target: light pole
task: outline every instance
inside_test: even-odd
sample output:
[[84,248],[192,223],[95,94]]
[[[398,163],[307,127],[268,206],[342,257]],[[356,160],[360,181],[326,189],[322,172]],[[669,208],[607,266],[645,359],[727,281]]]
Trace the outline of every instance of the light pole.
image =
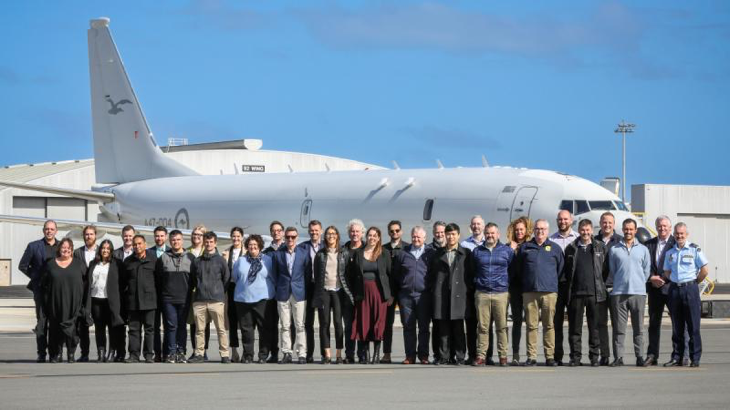
[[623,120],[617,127],[614,132],[622,134],[622,181],[621,179],[622,186],[621,193],[623,202],[626,202],[625,196],[626,190],[626,133],[633,133],[636,125],[632,123],[627,123]]

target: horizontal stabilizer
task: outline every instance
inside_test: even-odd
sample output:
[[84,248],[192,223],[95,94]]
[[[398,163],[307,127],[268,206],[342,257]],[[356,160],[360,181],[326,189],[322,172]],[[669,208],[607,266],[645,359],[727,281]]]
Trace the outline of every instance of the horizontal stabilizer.
[[31,184],[5,181],[0,180],[0,186],[4,186],[21,189],[41,192],[65,196],[68,197],[101,202],[112,202],[115,198],[113,193],[100,192],[72,189],[68,189]]

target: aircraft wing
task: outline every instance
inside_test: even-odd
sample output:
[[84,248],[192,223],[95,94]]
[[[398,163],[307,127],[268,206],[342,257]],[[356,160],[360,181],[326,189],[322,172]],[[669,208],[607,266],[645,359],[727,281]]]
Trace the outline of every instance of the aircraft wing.
[[[78,220],[54,219],[59,230],[63,230],[74,231],[78,234],[86,225],[94,225],[97,229],[97,237],[101,237],[106,233],[121,236],[122,228],[127,225],[117,223],[107,222],[93,222]],[[17,224],[41,226],[47,221],[47,218],[8,215],[0,214],[0,222],[13,223]],[[138,233],[142,234],[148,238],[148,242],[151,244],[155,226],[138,225],[132,225]],[[230,236],[228,232],[216,232],[218,239],[218,248],[221,249],[230,245]],[[192,230],[188,229],[179,229],[183,234],[185,241],[189,243]],[[271,236],[263,236],[265,244],[271,243]],[[72,238],[77,235],[71,234]]]
[[29,190],[60,195],[68,197],[100,202],[104,203],[113,201],[115,197],[113,193],[91,191],[74,189],[70,189],[53,187],[31,184],[7,181],[0,180],[0,186],[5,186],[13,188]]

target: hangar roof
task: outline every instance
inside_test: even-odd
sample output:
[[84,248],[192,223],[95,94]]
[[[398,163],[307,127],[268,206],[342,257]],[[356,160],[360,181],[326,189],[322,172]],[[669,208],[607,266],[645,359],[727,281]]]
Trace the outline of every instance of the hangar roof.
[[84,160],[74,160],[33,164],[23,164],[0,167],[0,180],[4,180],[16,182],[29,182],[47,176],[91,166],[93,165],[93,159],[86,159]]

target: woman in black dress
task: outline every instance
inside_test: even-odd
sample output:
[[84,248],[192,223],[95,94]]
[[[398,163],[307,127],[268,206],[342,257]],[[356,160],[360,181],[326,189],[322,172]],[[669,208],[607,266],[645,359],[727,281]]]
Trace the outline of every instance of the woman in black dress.
[[65,238],[60,242],[55,258],[49,259],[44,266],[41,281],[45,299],[45,307],[48,318],[50,330],[50,342],[54,347],[54,354],[50,362],[57,363],[62,360],[63,347],[66,346],[68,362],[73,364],[76,346],[76,319],[84,315],[84,278],[86,270],[84,261],[73,257],[73,243],[71,239]]
[[[96,342],[99,362],[106,362],[115,358],[116,352],[121,350],[124,346],[114,346],[115,339],[113,329],[124,324],[120,311],[119,270],[118,262],[112,257],[113,245],[110,240],[104,240],[99,246],[94,260],[90,263],[87,273],[88,277],[87,281],[89,286],[87,292],[90,301],[86,305],[90,310],[94,325]],[[106,355],[107,349],[107,331],[109,335],[109,356]]]
[[[381,231],[375,227],[370,227],[367,232],[365,247],[357,250],[348,271],[349,280],[352,284],[355,303],[355,312],[352,330],[352,339],[362,341],[361,348],[358,353],[361,364],[375,364],[380,362],[380,348],[384,333],[388,305],[393,303],[390,282],[391,259],[387,250],[383,249]],[[370,341],[374,344],[372,358],[370,354]]]

